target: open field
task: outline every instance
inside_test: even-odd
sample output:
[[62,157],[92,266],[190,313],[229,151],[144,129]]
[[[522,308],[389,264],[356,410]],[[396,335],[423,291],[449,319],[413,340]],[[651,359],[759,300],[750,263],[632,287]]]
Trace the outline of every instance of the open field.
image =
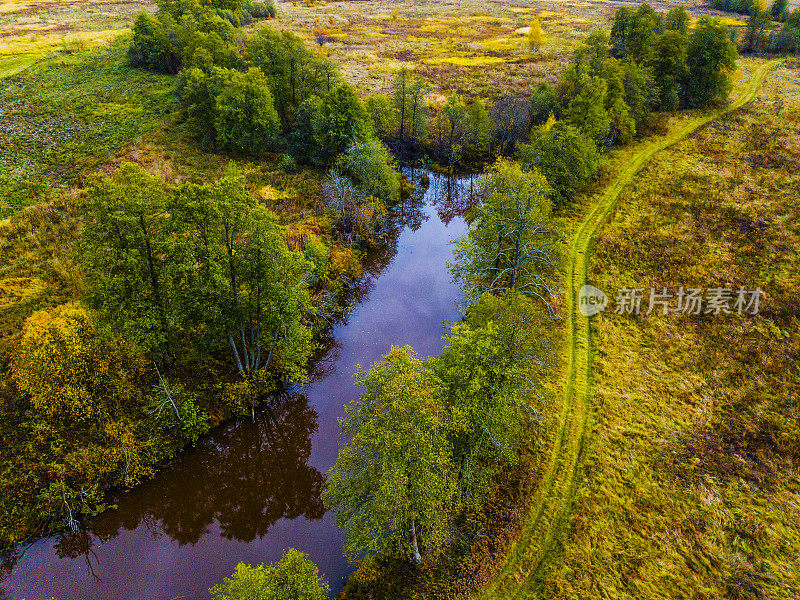
[[[385,2],[278,3],[280,19],[270,25],[291,30],[303,36],[310,42],[319,41],[320,50],[339,64],[346,79],[364,93],[385,93],[397,72],[404,67],[422,74],[444,95],[454,91],[463,95],[491,98],[509,94],[527,94],[538,81],[554,81],[584,37],[593,29],[608,29],[616,9],[621,6],[638,6],[635,2],[573,1],[539,2],[524,0],[510,1],[423,1],[400,0]],[[528,26],[534,17],[540,18],[546,42],[538,52],[532,53],[527,42]],[[695,2],[682,4],[695,16],[720,13]],[[657,2],[653,7],[664,11],[679,3]],[[732,24],[744,22],[730,19]]]
[[45,60],[4,81],[0,88],[0,111],[4,116],[0,130],[0,215],[7,215],[21,208],[46,198],[53,189],[76,185],[84,174],[99,167],[146,132],[151,130],[174,110],[173,78],[132,69],[126,63],[125,44],[116,43],[108,48],[100,48],[72,55],[61,54]]

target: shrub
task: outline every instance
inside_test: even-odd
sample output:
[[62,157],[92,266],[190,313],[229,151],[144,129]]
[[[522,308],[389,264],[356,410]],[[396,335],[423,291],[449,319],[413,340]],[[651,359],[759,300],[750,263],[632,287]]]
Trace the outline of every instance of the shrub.
[[339,158],[339,167],[350,176],[354,183],[359,194],[364,198],[374,197],[390,205],[399,201],[399,191],[400,187],[398,174],[394,169],[392,157],[384,144],[375,139],[370,139],[364,142],[355,141],[350,147],[347,152]]
[[269,0],[262,2],[250,2],[244,5],[244,9],[255,19],[273,19],[277,17],[277,11],[273,0]]
[[317,568],[307,555],[290,548],[282,559],[274,565],[259,565],[255,567],[242,563],[238,564],[231,578],[226,578],[223,584],[212,587],[209,591],[214,600],[276,600],[280,599],[307,600],[325,600],[329,589],[327,582],[320,576]]
[[139,399],[139,392],[135,382],[145,368],[141,356],[127,350],[125,346],[102,338],[99,334],[92,315],[78,303],[68,303],[49,310],[37,311],[26,320],[18,352],[12,363],[12,374],[19,388],[30,395],[33,407],[48,419],[67,419],[79,423],[98,420],[114,411]]

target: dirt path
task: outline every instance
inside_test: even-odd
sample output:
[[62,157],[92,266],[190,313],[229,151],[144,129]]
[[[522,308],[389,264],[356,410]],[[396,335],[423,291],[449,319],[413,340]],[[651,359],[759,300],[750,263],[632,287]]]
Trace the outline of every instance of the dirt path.
[[601,226],[618,202],[622,191],[645,164],[658,152],[672,145],[711,121],[753,100],[770,68],[780,61],[770,61],[755,71],[746,89],[728,106],[693,119],[673,134],[651,143],[632,156],[627,165],[614,179],[603,194],[599,195],[570,243],[566,272],[566,363],[564,389],[558,419],[559,429],[549,457],[542,484],[536,493],[530,514],[518,540],[512,549],[503,568],[477,596],[479,600],[539,597],[540,572],[557,554],[556,550],[564,538],[579,479],[579,468],[585,436],[589,429],[593,350],[590,321],[578,313],[577,294],[587,281],[593,244]]

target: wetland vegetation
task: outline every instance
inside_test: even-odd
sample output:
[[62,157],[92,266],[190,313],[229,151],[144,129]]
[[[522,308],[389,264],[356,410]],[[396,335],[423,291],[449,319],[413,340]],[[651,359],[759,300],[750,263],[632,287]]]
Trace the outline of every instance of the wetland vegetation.
[[[799,91],[800,9],[786,3],[696,6],[499,2],[256,2],[233,0],[165,0],[149,3],[52,2],[0,4],[0,330],[0,578],[0,596],[37,597],[36,559],[63,578],[53,593],[101,594],[77,581],[77,563],[58,561],[84,556],[90,571],[108,563],[115,511],[200,549],[210,529],[265,552],[263,559],[238,546],[214,545],[229,570],[204,588],[214,598],[600,597],[791,598],[798,594],[797,557],[798,316],[790,291],[797,287]],[[610,309],[589,321],[578,308],[583,285],[590,282],[605,290],[674,288],[759,289],[760,311],[639,315]],[[368,293],[395,260],[418,275],[416,291],[395,283],[379,308]],[[171,476],[208,500],[193,517],[167,510]],[[361,306],[406,318],[403,328],[380,329],[387,316],[347,325]],[[178,586],[136,578],[154,598],[183,593]],[[348,559],[318,569],[317,544]],[[370,348],[364,368],[335,358]],[[329,380],[336,393],[302,395]],[[133,554],[121,563],[128,571],[142,568]],[[358,388],[345,393],[342,371]],[[436,296],[438,281],[457,284]],[[197,473],[197,490],[180,473]],[[360,337],[340,347],[336,336]],[[307,520],[291,535],[282,528]]]

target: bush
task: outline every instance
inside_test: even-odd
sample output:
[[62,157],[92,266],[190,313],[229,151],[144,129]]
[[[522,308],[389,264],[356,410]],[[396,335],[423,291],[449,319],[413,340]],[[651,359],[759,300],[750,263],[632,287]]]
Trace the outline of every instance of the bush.
[[273,0],[269,0],[264,2],[257,2],[247,3],[244,8],[254,19],[273,19],[277,18],[277,11]]
[[259,565],[255,567],[242,563],[238,564],[231,578],[226,578],[223,584],[212,587],[209,591],[214,600],[276,600],[283,599],[304,600],[324,600],[329,590],[327,582],[320,576],[317,568],[307,555],[290,548],[282,559],[274,565]]
[[68,420],[74,423],[97,421],[140,399],[136,381],[144,369],[144,362],[141,356],[127,350],[124,345],[105,340],[99,335],[92,315],[80,304],[68,303],[49,310],[38,311],[27,319],[17,355],[12,362],[12,374],[20,390],[29,394],[33,407],[47,419]]
[[220,17],[230,23],[232,26],[237,28],[241,27],[241,21],[240,16],[236,13],[229,9],[220,9],[216,12]]
[[384,144],[374,138],[363,142],[355,141],[344,155],[339,158],[339,167],[351,177],[360,195],[365,198],[373,197],[390,205],[396,203],[399,199],[399,176],[393,165],[392,157]]

